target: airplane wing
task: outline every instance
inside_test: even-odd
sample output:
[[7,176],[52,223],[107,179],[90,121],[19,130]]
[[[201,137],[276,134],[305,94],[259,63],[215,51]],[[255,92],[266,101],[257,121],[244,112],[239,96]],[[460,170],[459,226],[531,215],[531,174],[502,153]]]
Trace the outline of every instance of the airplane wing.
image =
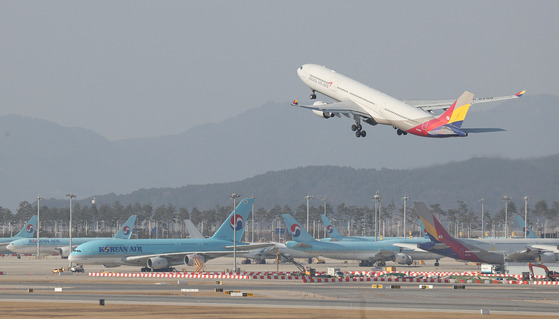
[[394,243],[393,245],[397,247],[403,248],[409,250],[407,251],[423,252],[427,252],[427,251],[418,247],[417,244],[401,243]]
[[[409,100],[402,100],[407,104],[420,108],[426,111],[430,111],[442,109],[445,110],[449,108],[455,101],[455,99],[451,100],[415,100],[411,99]],[[507,100],[519,98],[526,92],[524,90],[513,95],[504,96],[496,97],[488,97],[474,98],[471,103],[472,105],[480,103],[493,102]]]
[[303,108],[310,109],[314,111],[326,112],[338,116],[342,114],[349,117],[349,114],[353,114],[366,117],[370,117],[370,114],[357,104],[349,100],[339,102],[331,103],[322,103],[316,102],[312,105],[299,105],[296,99],[291,105],[296,106]]
[[555,245],[547,245],[540,244],[536,245],[531,245],[532,248],[540,250],[545,251],[556,253],[559,253],[559,246]]

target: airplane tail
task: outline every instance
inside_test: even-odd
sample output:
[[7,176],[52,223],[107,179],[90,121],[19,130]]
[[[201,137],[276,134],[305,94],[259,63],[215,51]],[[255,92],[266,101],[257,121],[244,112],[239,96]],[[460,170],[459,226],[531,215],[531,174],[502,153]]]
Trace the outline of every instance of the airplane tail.
[[454,104],[437,118],[445,125],[450,124],[457,128],[461,128],[463,122],[466,116],[473,99],[474,95],[473,93],[466,91],[454,102]]
[[518,222],[524,233],[525,231],[526,233],[526,237],[529,238],[538,238],[538,236],[529,228],[527,226],[524,220],[521,216],[517,215],[516,214],[517,220]]
[[130,239],[134,226],[137,216],[138,215],[131,215],[128,220],[124,223],[117,233],[113,236],[113,238],[120,239]]
[[329,219],[323,214],[320,215],[320,216],[330,238],[341,240],[343,237],[339,232],[333,225]]
[[288,214],[282,214],[288,230],[291,235],[293,236],[293,240],[299,242],[306,242],[317,241],[302,227],[301,227],[299,223],[294,219],[292,215]]
[[34,233],[37,226],[37,215],[33,215],[23,227],[18,234],[13,237],[22,238],[32,238],[34,237]]
[[424,236],[434,242],[440,242],[438,239],[438,234],[433,221],[434,217],[428,207],[422,202],[414,202],[415,208],[419,215],[419,219],[423,227]]
[[418,220],[417,220],[419,224],[421,233],[425,239],[430,239],[429,236],[430,235],[426,232],[425,227],[421,219],[422,218],[418,218]]
[[[237,241],[240,241],[244,233],[245,227],[245,223],[249,216],[252,206],[255,200],[251,198],[246,198],[241,200],[235,209],[228,217],[216,232],[211,238],[230,241],[234,241],[235,235]],[[235,223],[235,213],[236,215],[236,226]]]

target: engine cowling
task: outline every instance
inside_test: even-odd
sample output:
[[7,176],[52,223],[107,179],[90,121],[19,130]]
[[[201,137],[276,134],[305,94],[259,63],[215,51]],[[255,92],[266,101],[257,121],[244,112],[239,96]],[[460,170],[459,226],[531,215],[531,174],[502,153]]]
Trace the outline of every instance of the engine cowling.
[[[318,110],[312,110],[313,113],[318,116],[322,118],[326,118],[327,119],[334,116],[334,114],[329,112],[326,112]],[[313,103],[313,106],[323,106],[328,104],[322,101],[317,101]]]
[[547,252],[540,254],[540,262],[545,263],[554,263],[557,261],[557,257],[555,254],[555,253],[550,252]]
[[184,258],[184,264],[189,266],[193,266],[196,265],[196,260],[197,260],[202,263],[206,263],[206,258],[205,260],[204,256],[197,254],[193,254],[191,255],[186,255]]
[[413,263],[413,259],[408,255],[403,253],[396,253],[393,260],[399,264],[407,265],[411,265]]
[[71,252],[71,250],[70,246],[66,246],[62,247],[57,247],[55,248],[58,252],[61,257],[63,258],[67,258]]
[[153,269],[157,269],[168,268],[169,264],[167,259],[162,257],[152,257],[147,260],[147,267]]

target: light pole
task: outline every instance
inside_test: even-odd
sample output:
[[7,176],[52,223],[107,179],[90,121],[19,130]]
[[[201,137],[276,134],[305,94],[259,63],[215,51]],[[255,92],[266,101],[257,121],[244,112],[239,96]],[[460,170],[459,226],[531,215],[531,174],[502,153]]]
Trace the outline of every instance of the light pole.
[[380,211],[380,201],[382,197],[381,196],[377,190],[377,192],[373,197],[374,202],[375,200],[375,241],[377,241],[378,235],[378,231],[380,231],[379,225],[380,215],[379,217]]
[[407,200],[411,199],[407,196],[405,196],[401,199],[403,199],[403,210],[404,214],[403,225],[403,236],[405,239],[406,235],[406,206]]
[[305,197],[307,201],[307,216],[306,227],[306,231],[310,233],[309,228],[309,200],[315,197],[311,195],[309,195],[305,196]]
[[[72,251],[72,200],[74,197],[75,199],[77,195],[75,194],[67,194],[66,197],[68,197],[70,201],[70,213],[69,232],[69,246],[70,244],[69,255]],[[72,262],[70,262],[70,266],[72,266]]]
[[481,215],[482,237],[483,239],[485,235],[484,228],[484,203],[485,199],[483,198],[482,197],[479,201],[481,202]]
[[525,214],[524,218],[525,222],[524,230],[525,236],[525,240],[527,237],[528,224],[527,215],[527,206],[528,200],[532,199],[528,196],[526,196],[524,197],[525,207]]
[[40,259],[40,200],[44,199],[43,198],[42,196],[37,196],[37,238],[37,259]]
[[509,196],[506,195],[502,197],[502,200],[505,201],[505,238],[509,237],[508,236],[508,204],[511,199]]
[[234,203],[233,219],[234,223],[233,229],[234,233],[234,272],[237,272],[236,253],[236,245],[237,239],[236,241],[237,223],[236,204],[236,199],[240,197],[240,195],[234,193],[230,195],[230,198],[233,199]]
[[[320,199],[323,201],[324,207],[324,216],[326,216],[326,205],[327,199],[328,198],[324,197]],[[324,227],[324,237],[325,239],[327,235],[326,232],[326,227]],[[324,226],[326,226],[325,224]]]
[[[253,201],[251,208],[252,223],[251,224],[251,242],[254,243],[254,224],[255,220],[254,211],[254,203]],[[251,199],[255,199],[255,197],[253,196],[251,196]]]

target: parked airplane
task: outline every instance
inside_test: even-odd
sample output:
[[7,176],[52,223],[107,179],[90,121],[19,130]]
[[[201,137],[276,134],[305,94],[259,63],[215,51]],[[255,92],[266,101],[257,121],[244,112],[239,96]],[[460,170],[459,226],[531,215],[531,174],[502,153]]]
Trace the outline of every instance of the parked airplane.
[[[409,133],[420,136],[431,137],[441,137],[466,136],[470,133],[492,132],[504,130],[493,128],[483,128],[467,129],[461,127],[471,104],[507,100],[521,97],[526,91],[522,91],[511,96],[480,98],[474,99],[474,94],[466,91],[456,100],[410,100],[402,101],[385,94],[323,66],[312,64],[305,64],[297,70],[298,76],[311,90],[310,99],[316,99],[316,91],[337,101],[333,103],[318,101],[311,105],[300,105],[296,99],[291,105],[309,109],[318,116],[326,119],[342,115],[353,118],[355,122],[352,129],[357,137],[366,137],[366,132],[362,129],[361,120],[371,125],[381,124],[390,125],[397,129],[397,135],[405,135]],[[432,115],[432,110],[445,110],[441,115],[437,116]]]
[[526,233],[526,238],[538,238],[538,237],[535,232],[534,232],[529,228],[527,226],[524,220],[521,216],[517,215],[516,214],[517,220],[518,222],[524,233],[525,231]]
[[10,237],[0,238],[0,245],[8,244],[9,243],[15,240],[23,238],[32,238],[34,237],[34,233],[37,225],[37,215],[33,215],[29,220],[23,227],[20,231],[19,233],[12,237]]
[[[233,254],[235,231],[237,240],[241,239],[245,229],[245,222],[249,215],[254,199],[242,199],[235,210],[231,213],[212,237],[208,238],[166,239],[134,239],[128,240],[110,239],[90,241],[79,246],[70,254],[69,259],[72,263],[104,265],[106,267],[116,267],[121,265],[144,266],[143,270],[159,270],[178,265],[192,265],[205,262],[210,259]],[[252,249],[270,246],[270,244],[247,244],[238,242],[236,246],[239,253]]]
[[[416,247],[420,243],[428,241],[423,238],[402,238],[391,240],[367,241],[319,241],[315,239],[289,214],[282,214],[288,230],[295,240],[286,242],[286,247],[312,254],[335,259],[348,260],[357,260],[361,261],[360,265],[367,266],[374,264],[376,262],[394,261],[400,264],[410,264],[415,260],[425,260],[434,259],[439,260],[442,256],[432,253],[430,253]],[[415,244],[413,248],[409,248],[398,246],[400,243]]]
[[[70,238],[46,238],[40,237],[40,253],[45,254],[59,253],[62,257],[66,257],[71,253],[70,244]],[[21,239],[13,241],[7,246],[8,249],[19,254],[32,253],[37,253],[37,238],[32,238],[30,239]],[[105,238],[107,239],[118,238],[128,240],[132,233],[136,219],[136,215],[132,215],[122,226],[116,234],[111,238]],[[74,248],[86,242],[100,239],[103,237],[91,237],[81,238],[72,238],[72,246]]]
[[[388,240],[392,240],[408,238],[409,237],[384,237],[384,238],[365,236],[343,236],[336,228],[324,214],[320,214],[324,226],[329,234],[329,238],[323,238],[319,241],[369,241]],[[424,234],[424,228],[421,220],[418,220],[421,228],[421,233]],[[428,239],[428,238],[425,234],[425,238]]]
[[431,242],[418,244],[418,247],[422,249],[456,259],[493,264],[503,264],[510,261],[513,262],[531,261],[554,262],[558,260],[558,256],[556,251],[559,244],[559,239],[521,238],[512,239],[504,238],[474,239],[457,239],[450,236],[440,223],[437,218],[433,216],[428,207],[423,202],[415,202],[415,208],[423,222],[425,227],[425,231],[428,232]]

